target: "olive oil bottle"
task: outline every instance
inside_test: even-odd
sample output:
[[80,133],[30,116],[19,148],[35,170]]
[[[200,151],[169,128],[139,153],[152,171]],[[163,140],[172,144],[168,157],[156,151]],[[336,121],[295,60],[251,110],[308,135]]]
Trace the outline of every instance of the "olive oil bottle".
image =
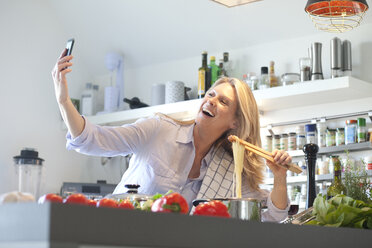
[[202,54],[202,66],[199,68],[198,73],[198,98],[202,98],[206,95],[205,94],[210,87],[211,85],[211,71],[209,67],[207,65],[207,53],[205,50]]
[[210,58],[210,62],[209,67],[211,71],[211,87],[218,78],[220,72],[220,68],[219,67],[215,62],[215,56],[211,56]]
[[333,164],[334,172],[334,177],[333,181],[327,190],[327,199],[329,199],[337,195],[338,194],[345,194],[346,196],[346,187],[342,184],[341,175],[341,163],[338,156],[331,156],[331,161],[329,161]]

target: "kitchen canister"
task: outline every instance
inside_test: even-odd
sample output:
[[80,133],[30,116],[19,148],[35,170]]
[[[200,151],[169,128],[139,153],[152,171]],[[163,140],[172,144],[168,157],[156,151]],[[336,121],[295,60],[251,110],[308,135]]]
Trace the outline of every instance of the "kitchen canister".
[[179,81],[168,81],[165,85],[165,103],[173,103],[175,102],[184,101],[185,91],[185,87],[183,82]]
[[165,102],[165,84],[153,84],[152,87],[152,91],[151,104],[152,106],[157,105],[164,104]]

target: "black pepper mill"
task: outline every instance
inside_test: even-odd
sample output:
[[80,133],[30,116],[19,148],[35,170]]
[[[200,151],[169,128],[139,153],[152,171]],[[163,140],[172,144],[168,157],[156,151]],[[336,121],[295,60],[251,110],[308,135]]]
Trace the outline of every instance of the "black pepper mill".
[[319,149],[318,145],[311,143],[310,144],[306,144],[303,148],[303,152],[305,153],[305,161],[307,165],[307,192],[306,209],[307,209],[313,206],[314,199],[316,198],[316,194],[315,175],[316,161],[317,157],[317,153]]

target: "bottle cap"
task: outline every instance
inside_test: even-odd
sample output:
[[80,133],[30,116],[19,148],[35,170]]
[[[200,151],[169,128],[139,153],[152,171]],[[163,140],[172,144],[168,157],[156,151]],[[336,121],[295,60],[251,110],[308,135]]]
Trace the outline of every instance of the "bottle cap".
[[268,67],[261,67],[261,74],[268,74]]
[[215,56],[211,56],[210,59],[211,61],[215,61]]
[[357,122],[357,120],[346,120],[346,122],[344,123],[349,124],[356,124]]
[[357,120],[358,126],[366,126],[366,119],[364,118],[358,118]]
[[316,124],[306,124],[305,127],[305,131],[308,132],[312,132],[316,131]]
[[280,135],[283,139],[284,138],[288,137],[288,134],[284,133]]

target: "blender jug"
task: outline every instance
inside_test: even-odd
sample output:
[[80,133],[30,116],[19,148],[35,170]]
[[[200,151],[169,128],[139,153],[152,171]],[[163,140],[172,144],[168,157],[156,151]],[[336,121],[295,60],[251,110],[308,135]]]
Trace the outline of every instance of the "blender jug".
[[30,193],[37,199],[39,198],[40,190],[40,185],[42,170],[42,164],[44,159],[38,157],[38,153],[36,149],[30,148],[24,148],[21,152],[21,154],[13,157],[17,174],[18,174],[18,192],[25,192]]

